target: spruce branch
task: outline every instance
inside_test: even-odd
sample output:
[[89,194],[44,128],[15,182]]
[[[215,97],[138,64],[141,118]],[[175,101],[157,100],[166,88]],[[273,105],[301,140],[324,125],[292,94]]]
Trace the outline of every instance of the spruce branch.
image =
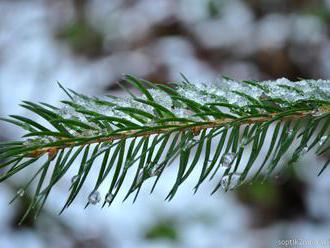
[[[128,96],[121,98],[110,96],[100,98],[83,95],[59,85],[68,97],[59,108],[45,103],[35,103],[24,101],[21,105],[45,120],[47,125],[23,116],[12,115],[1,120],[11,123],[27,131],[21,140],[0,143],[0,169],[4,170],[0,177],[0,183],[36,164],[40,167],[27,183],[17,194],[14,199],[22,195],[36,181],[36,189],[30,205],[24,217],[33,209],[37,216],[55,185],[71,170],[78,170],[72,179],[67,200],[61,212],[71,205],[83,187],[94,164],[100,159],[99,173],[86,205],[100,203],[101,196],[97,189],[110,178],[108,191],[103,200],[103,206],[111,204],[122,187],[129,172],[134,172],[134,178],[124,200],[134,193],[136,199],[144,182],[150,178],[156,178],[151,191],[155,189],[165,169],[178,159],[177,175],[173,186],[166,199],[171,200],[175,195],[181,184],[192,175],[193,171],[200,171],[194,191],[208,178],[217,181],[213,193],[222,187],[225,191],[234,189],[248,181],[271,177],[279,168],[285,158],[289,156],[288,165],[292,165],[304,154],[312,150],[318,156],[325,155],[330,149],[329,134],[330,130],[330,80],[303,80],[295,82],[284,79],[263,82],[251,81],[238,82],[228,78],[224,78],[212,84],[193,84],[184,77],[184,81],[166,85],[153,83],[127,75],[126,81],[141,92],[133,95],[128,89]],[[330,163],[329,158],[318,174],[321,175]],[[242,162],[243,155],[247,155],[246,163]]]

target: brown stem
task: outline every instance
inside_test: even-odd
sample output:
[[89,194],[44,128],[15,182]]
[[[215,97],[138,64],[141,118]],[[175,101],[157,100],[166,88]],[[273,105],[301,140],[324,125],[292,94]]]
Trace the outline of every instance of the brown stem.
[[[214,120],[198,126],[189,126],[179,123],[178,122],[176,127],[171,129],[165,128],[145,132],[129,131],[125,132],[109,137],[99,138],[92,141],[87,141],[85,145],[105,142],[109,142],[120,139],[129,138],[139,137],[144,136],[144,137],[149,136],[156,134],[167,133],[177,130],[184,131],[189,130],[197,135],[201,130],[206,129],[218,127],[226,124],[235,122],[237,120],[229,118],[221,119]],[[47,153],[50,158],[54,158],[59,150],[78,145],[74,142],[69,142],[64,145],[44,148],[38,149],[28,155],[31,157],[39,157]],[[264,122],[272,120],[277,114],[273,113],[268,116],[264,117],[254,117],[239,122],[242,124],[252,124]],[[313,112],[309,111],[307,112],[303,112],[297,113],[293,115],[283,117],[281,120],[295,120],[303,118]],[[180,125],[182,127],[180,130]]]

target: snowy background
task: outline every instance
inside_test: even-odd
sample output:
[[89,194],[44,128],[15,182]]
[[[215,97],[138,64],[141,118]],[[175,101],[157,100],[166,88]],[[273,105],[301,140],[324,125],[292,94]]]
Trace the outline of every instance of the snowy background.
[[[111,94],[118,95],[123,94],[115,83],[121,80],[122,75],[128,73],[156,82],[166,82],[180,79],[180,71],[192,81],[209,82],[222,75],[230,76],[236,79],[256,79],[260,80],[287,77],[293,80],[299,78],[330,78],[330,0],[286,0],[113,0],[0,0],[0,115],[16,114],[30,115],[18,106],[22,100],[40,101],[56,104],[64,96],[57,86],[57,81],[79,92],[95,95]],[[51,247],[187,247],[192,248],[235,247],[279,247],[278,240],[297,239],[330,240],[330,169],[319,178],[315,178],[323,159],[307,156],[289,178],[281,177],[261,185],[253,185],[234,192],[209,195],[216,182],[206,183],[195,196],[192,191],[195,181],[191,179],[181,188],[172,202],[163,202],[172,180],[163,180],[154,194],[149,195],[150,185],[146,185],[136,203],[116,201],[112,207],[100,209],[97,205],[83,210],[89,192],[87,186],[72,207],[59,216],[57,214],[66,198],[71,175],[58,186],[51,196],[40,218],[36,221],[31,217],[19,228],[17,223],[29,201],[28,194],[13,205],[7,204],[26,179],[26,175],[20,175],[15,179],[0,185],[0,247],[23,247],[28,248]],[[22,134],[16,129],[0,123],[0,140],[17,138]],[[166,177],[172,179],[176,171],[169,171]]]

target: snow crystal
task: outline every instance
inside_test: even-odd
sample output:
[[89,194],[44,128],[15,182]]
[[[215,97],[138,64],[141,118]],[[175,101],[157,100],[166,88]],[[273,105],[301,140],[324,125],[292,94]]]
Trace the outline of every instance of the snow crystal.
[[155,102],[159,104],[168,109],[170,109],[171,108],[173,104],[172,99],[168,94],[163,91],[156,89],[150,89],[149,91],[151,95],[152,95]]
[[[210,106],[209,104],[222,103],[234,105],[240,108],[241,111],[247,113],[255,109],[252,105],[256,102],[267,100],[278,99],[282,100],[281,107],[288,107],[293,103],[298,101],[311,99],[325,101],[329,101],[330,97],[330,80],[303,80],[295,82],[284,78],[258,82],[241,82],[226,78],[222,78],[210,83],[197,83],[181,82],[176,84],[176,91],[182,97],[195,102],[201,105]],[[101,115],[114,117],[124,119],[137,124],[141,124],[139,120],[132,115],[120,110],[120,107],[125,107],[137,109],[152,114],[155,118],[146,118],[140,116],[143,120],[144,125],[155,126],[159,117],[158,114],[153,106],[137,101],[134,96],[126,96],[121,98],[113,97],[108,97],[111,99],[103,100],[80,95],[73,96],[73,103],[79,105],[79,108],[95,112]],[[152,97],[154,102],[170,110],[176,117],[197,121],[202,119],[196,116],[194,111],[191,111],[189,104],[183,101],[176,100],[164,91],[153,88],[148,90]],[[96,130],[85,130],[77,135],[90,136],[109,132],[100,127],[95,123],[91,122],[89,117],[81,113],[70,105],[65,104],[57,113],[66,119],[75,119],[92,126]],[[257,111],[263,115],[268,112],[261,108],[257,108]],[[146,100],[150,100],[143,94],[139,99]],[[111,128],[117,129],[116,123],[111,123]],[[67,130],[77,136],[76,130]],[[318,115],[317,109],[312,115]]]
[[288,104],[294,102],[311,99],[329,101],[330,97],[330,80],[303,80],[295,82],[289,80],[285,78],[281,78],[274,81],[255,82],[261,87],[252,86],[243,82],[239,82],[229,79],[222,79],[215,83],[208,85],[199,83],[195,84],[190,84],[184,83],[178,84],[178,93],[184,97],[191,99],[201,104],[223,102],[243,107],[252,103],[243,95],[247,95],[257,100],[260,99],[281,99]]
[[236,173],[231,173],[233,174],[226,175],[221,178],[221,187],[225,190],[232,190],[239,186],[239,182],[241,175],[242,174]]

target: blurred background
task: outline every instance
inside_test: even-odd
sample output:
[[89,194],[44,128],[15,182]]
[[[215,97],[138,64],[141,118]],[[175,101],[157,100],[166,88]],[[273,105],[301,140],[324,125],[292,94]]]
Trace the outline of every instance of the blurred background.
[[[22,100],[39,101],[55,104],[65,96],[57,86],[56,81],[79,92],[97,96],[106,94],[121,95],[121,91],[116,82],[121,81],[122,75],[128,73],[156,82],[167,82],[180,79],[181,72],[194,82],[209,82],[223,75],[238,79],[253,79],[260,80],[284,77],[294,80],[298,78],[330,78],[330,0],[130,0],[0,0],[0,115],[17,114],[30,116],[18,105]],[[97,248],[106,247],[187,247],[191,248],[238,247],[279,247],[278,240],[293,239],[325,240],[330,238],[330,189],[329,170],[317,179],[318,169],[325,161],[308,155],[298,165],[299,169],[282,174],[263,184],[248,185],[236,191],[225,193],[220,191],[213,196],[209,195],[216,182],[206,183],[195,196],[192,191],[195,180],[188,181],[180,190],[172,202],[163,202],[171,182],[162,182],[153,195],[149,195],[150,187],[146,186],[135,204],[118,201],[110,208],[100,209],[97,205],[83,210],[89,192],[87,187],[73,206],[61,215],[57,215],[66,198],[71,175],[59,185],[50,197],[47,205],[38,219],[28,218],[20,228],[17,224],[29,202],[29,193],[11,205],[7,204],[29,175],[21,175],[0,185],[0,247],[93,247]],[[18,139],[21,134],[17,129],[0,123],[0,140]]]

